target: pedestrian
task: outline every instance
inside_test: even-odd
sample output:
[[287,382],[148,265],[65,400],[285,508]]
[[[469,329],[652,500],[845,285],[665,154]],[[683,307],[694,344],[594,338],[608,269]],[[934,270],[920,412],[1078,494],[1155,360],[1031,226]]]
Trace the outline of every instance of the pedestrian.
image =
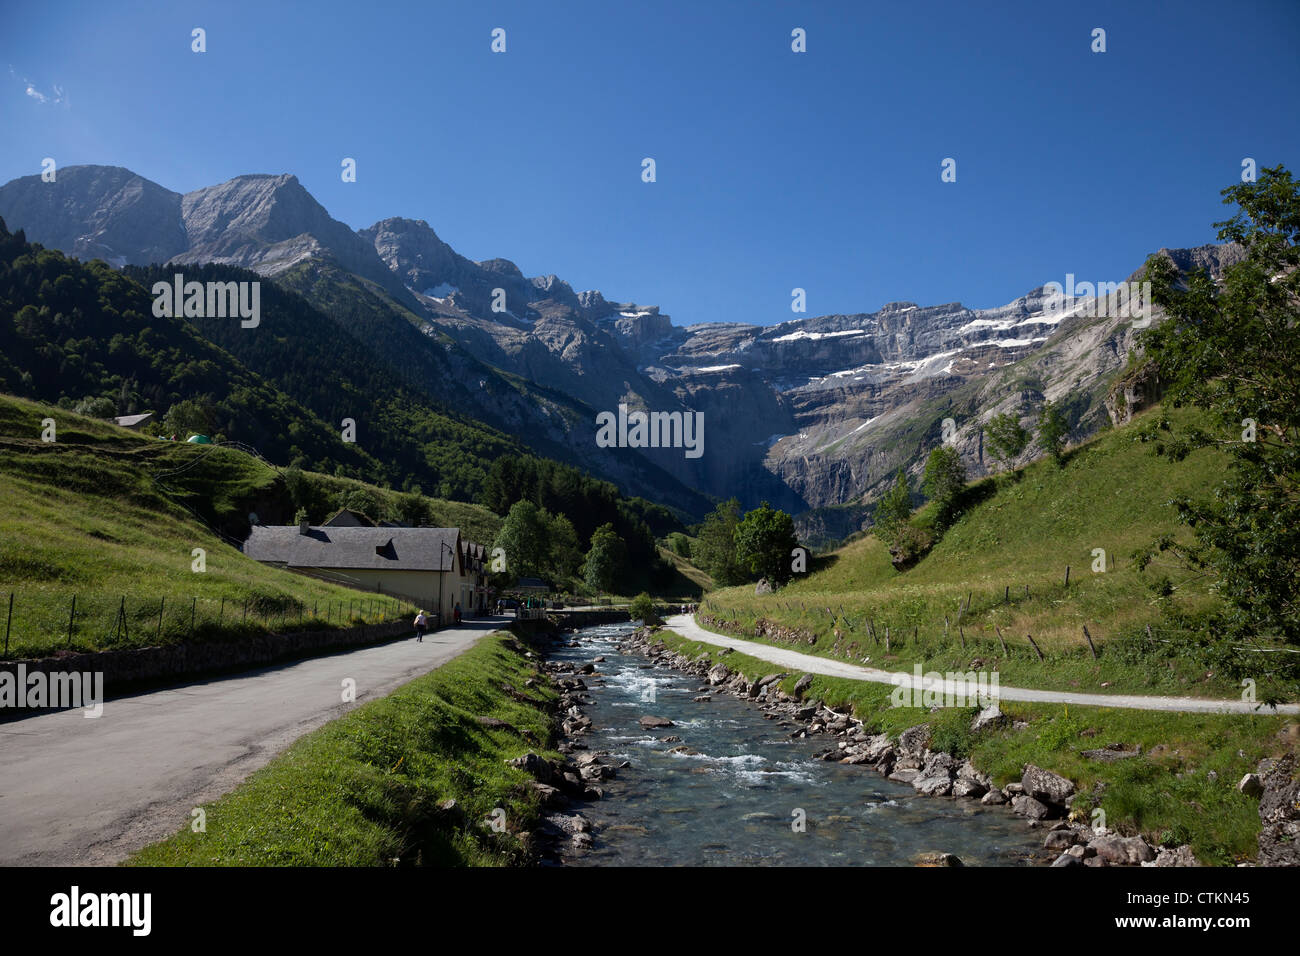
[[453,614],[454,624],[458,626],[461,624],[462,613],[460,604],[457,602],[454,607]]
[[428,625],[428,620],[425,610],[420,610],[414,621],[417,642],[422,642]]

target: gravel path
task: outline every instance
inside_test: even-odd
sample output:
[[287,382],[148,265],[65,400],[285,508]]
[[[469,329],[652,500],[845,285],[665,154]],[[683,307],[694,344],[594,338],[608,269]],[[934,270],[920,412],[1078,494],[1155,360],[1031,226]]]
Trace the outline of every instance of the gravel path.
[[[958,689],[953,682],[942,680],[916,681],[911,672],[892,672],[831,659],[719,634],[704,629],[689,615],[676,615],[666,618],[667,627],[687,638],[733,649],[792,670],[887,684],[899,682],[900,686],[954,692]],[[1204,713],[1227,713],[1300,714],[1300,704],[1280,704],[1276,710],[1240,700],[1216,700],[1200,698],[1085,693],[1017,688],[1000,685],[998,695],[1002,699],[1027,702],[1054,703],[1173,712]]]

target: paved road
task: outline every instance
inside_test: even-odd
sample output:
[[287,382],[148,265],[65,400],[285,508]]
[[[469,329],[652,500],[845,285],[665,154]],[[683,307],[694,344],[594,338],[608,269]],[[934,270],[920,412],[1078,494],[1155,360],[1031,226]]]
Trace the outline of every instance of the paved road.
[[[107,701],[101,718],[88,720],[78,708],[0,724],[0,865],[56,865],[111,864],[189,824],[190,810],[227,792],[302,735],[450,660],[507,619],[477,619],[427,635],[421,644],[409,639]],[[343,679],[355,679],[356,703],[342,703]]]
[[[669,628],[687,638],[733,649],[792,670],[880,683],[898,683],[905,688],[915,686],[920,690],[933,689],[955,693],[958,689],[953,682],[945,680],[916,681],[911,673],[901,672],[897,678],[893,672],[857,665],[719,634],[703,629],[688,615],[674,615],[665,620]],[[999,686],[998,696],[1002,699],[1027,702],[1056,703],[1174,712],[1300,714],[1300,704],[1281,704],[1275,710],[1239,700],[1220,701],[1202,698],[1096,694],[1019,688]]]

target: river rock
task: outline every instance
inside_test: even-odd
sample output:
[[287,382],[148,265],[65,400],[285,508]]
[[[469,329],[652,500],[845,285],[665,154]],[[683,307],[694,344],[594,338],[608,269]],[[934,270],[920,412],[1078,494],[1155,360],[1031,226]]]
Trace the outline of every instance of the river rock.
[[1258,861],[1260,865],[1300,867],[1300,781],[1297,777],[1295,752],[1289,752],[1268,767],[1262,781],[1263,788],[1259,808],[1261,827],[1258,843]]
[[912,786],[920,793],[927,796],[948,796],[952,790],[952,778],[945,773],[934,775],[927,775],[923,772],[912,780]]
[[810,674],[803,674],[796,682],[793,689],[794,697],[801,698],[803,693],[813,683],[813,676]]
[[1048,833],[1044,843],[1044,848],[1064,851],[1078,842],[1078,836],[1073,830],[1067,829],[1055,829]]
[[1051,865],[1051,867],[1064,867],[1081,866],[1085,865],[1085,861],[1079,857],[1068,852],[1064,852]]
[[721,663],[717,663],[707,673],[707,677],[710,685],[716,686],[725,683],[732,675],[731,670]]
[[1176,848],[1161,847],[1157,849],[1155,860],[1142,862],[1141,867],[1198,867],[1202,865],[1197,861],[1190,845],[1183,845]]
[[899,735],[897,749],[901,756],[915,759],[919,761],[923,758],[931,738],[930,724],[923,724],[906,729]]
[[978,781],[963,777],[959,777],[953,782],[951,793],[952,797],[974,799],[981,798],[989,792],[987,787]]
[[1050,807],[1033,797],[1021,794],[1012,798],[1011,802],[1013,810],[1018,814],[1035,821],[1044,819],[1050,816],[1052,812]]
[[673,722],[666,718],[655,716],[643,716],[638,720],[643,729],[648,730],[675,726]]
[[1007,802],[1007,798],[1003,791],[997,788],[991,788],[980,800],[981,804],[987,806],[1002,805]]
[[978,732],[986,728],[999,726],[1006,723],[1008,719],[1000,710],[998,702],[994,701],[978,713],[973,720],[970,728],[972,732]]
[[1025,794],[1046,804],[1058,807],[1064,807],[1067,800],[1075,793],[1075,786],[1069,779],[1030,764],[1025,767],[1021,782]]
[[924,866],[959,867],[963,865],[962,861],[955,854],[942,852],[924,852],[915,857],[917,865]]
[[1140,837],[1123,837],[1112,835],[1103,835],[1093,839],[1089,845],[1104,862],[1117,865],[1135,865],[1155,859],[1156,855],[1150,846]]
[[888,779],[902,783],[911,784],[918,774],[918,769],[896,769],[888,775]]
[[551,783],[555,781],[557,775],[555,767],[547,760],[532,752],[529,752],[522,756],[505,761],[510,765],[521,769],[542,783]]

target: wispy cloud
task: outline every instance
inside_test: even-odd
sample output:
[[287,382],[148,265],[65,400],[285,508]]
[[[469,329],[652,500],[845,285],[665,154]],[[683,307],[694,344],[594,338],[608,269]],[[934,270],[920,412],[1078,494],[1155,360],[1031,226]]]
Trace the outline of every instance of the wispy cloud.
[[12,79],[23,88],[25,95],[39,103],[70,108],[70,102],[63,87],[57,84],[52,84],[48,90],[44,91],[33,82],[25,77],[19,75],[11,65],[9,65],[9,73]]

